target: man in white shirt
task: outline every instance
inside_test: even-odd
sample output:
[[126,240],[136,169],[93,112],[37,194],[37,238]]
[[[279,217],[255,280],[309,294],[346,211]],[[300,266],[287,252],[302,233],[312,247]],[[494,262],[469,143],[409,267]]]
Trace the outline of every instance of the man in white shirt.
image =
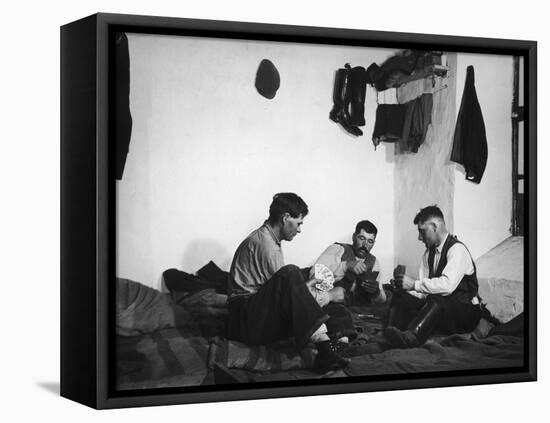
[[418,279],[412,278],[405,274],[394,274],[396,286],[401,286],[403,290],[396,290],[391,301],[388,324],[384,334],[392,346],[398,348],[408,348],[418,346],[424,343],[433,331],[450,334],[469,332],[475,329],[481,317],[481,309],[475,263],[466,247],[447,231],[442,211],[436,206],[429,206],[420,210],[413,220],[419,231],[418,239],[425,244],[426,248],[419,271]]

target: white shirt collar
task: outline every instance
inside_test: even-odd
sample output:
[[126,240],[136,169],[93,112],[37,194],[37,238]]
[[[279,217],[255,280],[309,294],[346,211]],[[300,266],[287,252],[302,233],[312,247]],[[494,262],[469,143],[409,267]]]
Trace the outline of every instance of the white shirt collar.
[[272,236],[273,240],[275,241],[277,245],[281,245],[281,242],[275,234],[272,227],[271,226],[266,219],[263,226],[267,229],[268,233]]
[[436,248],[437,251],[440,255],[442,251],[442,249],[449,235],[449,233],[447,233],[445,237],[444,237],[442,241]]

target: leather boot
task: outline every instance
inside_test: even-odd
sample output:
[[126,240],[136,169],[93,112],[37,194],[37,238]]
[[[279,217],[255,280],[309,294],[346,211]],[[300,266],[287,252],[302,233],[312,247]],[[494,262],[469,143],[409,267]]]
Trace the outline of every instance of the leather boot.
[[350,123],[350,117],[348,109],[350,104],[352,91],[351,80],[351,69],[348,63],[345,68],[337,70],[335,78],[333,96],[334,105],[328,117],[335,122],[340,123],[346,131],[355,136],[363,135],[361,130]]
[[413,320],[409,324],[407,331],[402,331],[392,325],[385,329],[384,334],[392,345],[396,348],[411,348],[419,346],[425,343],[428,338],[435,328],[441,307],[436,301],[428,301]]
[[388,327],[395,326],[396,326],[396,321],[397,321],[396,317],[397,313],[396,309],[394,306],[390,306],[389,310],[387,312],[386,319],[387,319],[383,327],[384,329]]
[[350,114],[350,124],[354,126],[365,126],[364,107],[366,92],[366,72],[364,67],[359,66],[351,69],[351,91]]

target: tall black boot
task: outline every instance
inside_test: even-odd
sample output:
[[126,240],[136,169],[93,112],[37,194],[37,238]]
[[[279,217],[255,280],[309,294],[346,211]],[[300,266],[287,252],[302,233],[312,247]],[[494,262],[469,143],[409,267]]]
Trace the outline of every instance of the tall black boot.
[[364,107],[366,92],[366,72],[364,67],[359,66],[351,69],[351,91],[350,114],[350,124],[354,126],[365,126]]
[[428,301],[416,316],[409,324],[407,331],[402,331],[394,326],[390,326],[385,329],[384,334],[392,345],[396,348],[411,348],[419,346],[423,344],[434,330],[437,324],[437,320],[440,314],[441,306],[435,301]]
[[385,321],[383,321],[383,327],[384,329],[391,326],[397,326],[396,321],[397,321],[396,316],[397,314],[396,307],[390,306],[386,313],[385,317]]
[[348,63],[345,68],[337,70],[335,78],[333,96],[334,105],[329,115],[330,119],[341,124],[346,131],[355,136],[363,135],[361,130],[350,123],[350,117],[348,109],[350,104],[352,91],[351,82],[351,69]]

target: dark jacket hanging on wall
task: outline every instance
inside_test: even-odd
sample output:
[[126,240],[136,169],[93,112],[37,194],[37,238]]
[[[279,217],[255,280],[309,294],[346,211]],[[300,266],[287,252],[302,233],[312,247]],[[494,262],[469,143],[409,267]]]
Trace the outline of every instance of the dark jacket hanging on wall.
[[454,139],[451,160],[464,166],[466,173],[466,179],[476,183],[480,182],[486,167],[488,152],[486,133],[482,113],[475,89],[474,80],[474,70],[473,66],[468,66],[464,91],[455,129]]
[[130,111],[129,97],[130,91],[130,70],[128,40],[125,33],[117,33],[115,36],[115,46],[114,71],[115,75],[114,104],[114,122],[115,152],[115,178],[121,181],[127,156],[129,149],[132,127],[132,119]]

